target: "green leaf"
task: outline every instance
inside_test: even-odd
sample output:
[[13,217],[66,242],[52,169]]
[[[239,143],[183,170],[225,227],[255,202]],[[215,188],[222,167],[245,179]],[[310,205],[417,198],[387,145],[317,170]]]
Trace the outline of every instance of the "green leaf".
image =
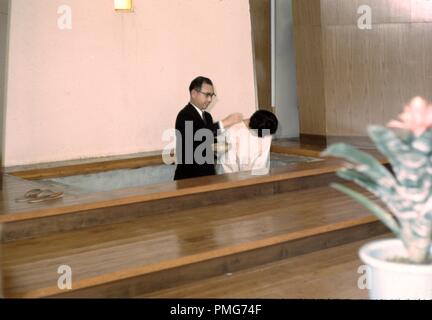
[[341,191],[355,200],[372,212],[398,237],[400,236],[400,228],[397,222],[393,216],[374,202],[370,200],[365,196],[341,184],[336,183],[332,183],[331,186],[337,190]]
[[368,127],[368,134],[375,144],[377,148],[389,161],[393,168],[398,167],[399,161],[398,156],[405,153],[410,152],[410,146],[406,144],[397,136],[395,132],[390,129],[386,127],[380,126],[372,126],[372,125]]
[[384,177],[388,178],[395,182],[393,175],[377,160],[372,156],[349,145],[344,143],[338,143],[330,146],[325,151],[320,154],[323,156],[331,156],[344,158],[352,163],[367,166],[367,171],[365,172],[371,179],[376,180],[382,179]]
[[358,185],[364,188],[376,196],[380,198],[387,205],[391,204],[395,206],[399,205],[398,196],[394,188],[385,186],[369,179],[361,173],[358,172],[353,169],[344,169],[346,168],[336,171],[338,176],[344,179],[349,180],[354,182]]
[[387,195],[391,195],[391,191],[381,186],[375,181],[370,179],[364,174],[359,172],[354,169],[341,169],[336,172],[337,175],[342,178],[347,180],[352,181],[374,194],[378,196]]
[[404,143],[394,131],[386,127],[373,125],[369,125],[367,130],[370,137],[380,151],[382,151],[385,156],[394,156],[399,153],[409,152],[412,148],[410,146]]

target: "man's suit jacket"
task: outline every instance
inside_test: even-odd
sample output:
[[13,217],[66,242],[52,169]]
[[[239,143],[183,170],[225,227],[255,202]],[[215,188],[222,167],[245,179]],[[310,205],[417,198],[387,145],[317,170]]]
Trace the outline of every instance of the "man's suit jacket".
[[[219,129],[219,123],[213,123],[212,116],[207,112],[202,113],[205,119],[205,122],[194,106],[189,103],[181,110],[177,116],[175,125],[177,133],[182,136],[177,136],[176,143],[177,166],[175,173],[174,180],[186,179],[188,178],[212,175],[215,175],[215,167],[214,163],[210,163],[198,164],[194,156],[196,148],[204,141],[194,141],[195,133],[200,129],[209,129],[212,133],[212,139],[208,142],[212,143],[215,142],[215,138],[217,134],[217,130]],[[186,152],[188,151],[186,148],[186,121],[191,121],[193,127],[191,141],[188,143],[193,145],[193,154],[188,157],[192,160],[191,164],[186,163]],[[212,159],[214,159],[214,154],[212,154]]]

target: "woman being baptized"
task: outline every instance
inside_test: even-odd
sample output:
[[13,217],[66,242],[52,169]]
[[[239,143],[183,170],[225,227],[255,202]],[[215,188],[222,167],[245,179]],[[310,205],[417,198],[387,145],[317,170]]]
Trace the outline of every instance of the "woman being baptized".
[[250,171],[254,175],[259,175],[268,174],[270,167],[270,150],[272,138],[278,127],[278,121],[275,115],[271,112],[263,110],[259,110],[254,113],[250,119],[246,119],[228,128],[221,137],[227,145],[226,151],[219,154],[217,168],[219,173],[226,173],[242,171]]

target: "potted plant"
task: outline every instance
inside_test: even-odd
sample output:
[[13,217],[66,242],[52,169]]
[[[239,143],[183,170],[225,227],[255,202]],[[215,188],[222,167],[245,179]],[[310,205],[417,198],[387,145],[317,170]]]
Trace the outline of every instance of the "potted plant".
[[332,145],[324,151],[323,155],[343,158],[350,163],[336,172],[339,177],[351,181],[364,188],[382,200],[388,209],[382,207],[362,194],[342,184],[331,184],[334,188],[348,195],[363,205],[378,217],[395,235],[397,239],[378,240],[364,245],[359,252],[360,258],[369,266],[370,286],[369,296],[373,299],[432,299],[432,268],[431,255],[432,219],[432,107],[422,97],[415,97],[405,108],[398,120],[389,121],[387,127],[372,125],[368,127],[368,134],[380,152],[388,159],[391,169],[390,171],[372,156],[349,145],[342,143]]

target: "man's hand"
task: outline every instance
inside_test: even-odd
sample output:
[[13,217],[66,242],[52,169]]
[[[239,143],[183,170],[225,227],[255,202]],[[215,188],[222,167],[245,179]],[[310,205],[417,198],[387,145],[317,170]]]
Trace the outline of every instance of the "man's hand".
[[235,113],[228,116],[222,120],[222,125],[223,123],[224,128],[226,128],[236,123],[240,122],[243,118],[242,114],[240,113]]

